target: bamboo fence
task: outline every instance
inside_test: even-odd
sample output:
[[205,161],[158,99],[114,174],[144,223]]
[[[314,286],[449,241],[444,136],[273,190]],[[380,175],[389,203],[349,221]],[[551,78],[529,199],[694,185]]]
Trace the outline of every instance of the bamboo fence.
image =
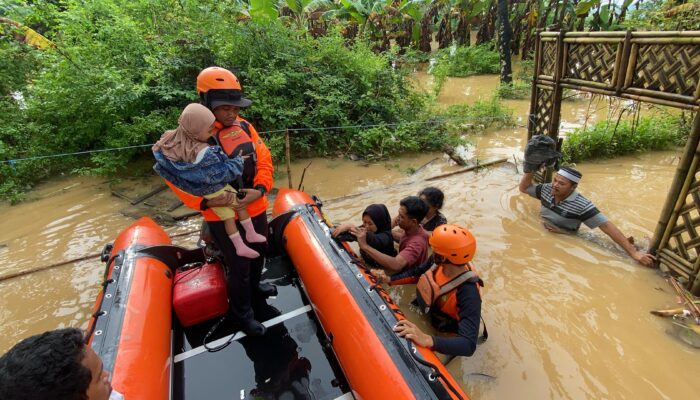
[[[664,32],[559,32],[539,32],[535,50],[535,67],[528,126],[528,139],[535,135],[547,135],[558,140],[562,95],[564,89],[569,89],[695,111],[693,126],[657,224],[650,249],[657,254],[659,267],[676,275],[694,295],[700,294],[700,112],[700,31]],[[548,170],[540,179],[547,180],[552,176]]]

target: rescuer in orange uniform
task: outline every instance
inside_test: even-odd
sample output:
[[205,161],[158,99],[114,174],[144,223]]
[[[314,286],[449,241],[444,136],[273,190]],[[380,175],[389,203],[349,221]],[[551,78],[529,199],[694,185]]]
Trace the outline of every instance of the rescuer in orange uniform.
[[[243,156],[245,159],[242,179],[229,184],[246,196],[237,200],[240,205],[245,205],[256,232],[267,237],[268,228],[266,213],[268,202],[266,195],[273,186],[273,166],[270,152],[254,127],[239,115],[240,109],[250,106],[252,102],[243,96],[242,89],[237,77],[229,70],[218,67],[210,67],[201,71],[197,78],[197,90],[202,104],[211,109],[216,118],[213,139],[229,157]],[[232,203],[234,194],[228,193],[212,199],[194,196],[180,190],[169,182],[165,181],[187,206],[201,212],[211,232],[215,242],[223,254],[225,263],[228,268],[228,288],[230,303],[230,312],[238,321],[243,331],[252,336],[264,335],[265,327],[255,319],[251,304],[253,300],[267,297],[276,293],[275,286],[260,283],[261,272],[267,247],[267,243],[247,243],[249,247],[261,254],[259,258],[250,259],[236,255],[233,245],[226,233],[223,222],[210,208],[226,206]],[[236,221],[239,230],[244,228]]]
[[[401,336],[407,338],[418,344],[448,355],[472,356],[477,346],[481,314],[481,288],[483,284],[471,262],[476,250],[476,241],[473,235],[466,229],[454,224],[444,224],[435,228],[429,242],[433,250],[433,256],[420,266],[407,269],[390,277],[382,270],[372,270],[372,274],[376,276],[380,282],[388,282],[392,285],[416,283],[416,302],[421,312],[428,314],[434,327],[440,332],[449,334],[447,336],[432,336],[425,333],[409,320],[400,320],[394,330]],[[485,332],[484,339],[488,336]]]

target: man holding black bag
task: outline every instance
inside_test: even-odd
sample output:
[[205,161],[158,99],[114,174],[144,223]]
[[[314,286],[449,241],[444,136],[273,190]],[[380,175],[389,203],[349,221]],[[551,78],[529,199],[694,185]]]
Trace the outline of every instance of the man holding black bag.
[[613,223],[598,210],[592,202],[576,191],[583,174],[571,167],[561,167],[553,178],[552,183],[536,184],[532,183],[534,173],[544,165],[551,167],[556,167],[561,154],[555,150],[555,143],[552,138],[542,135],[535,135],[527,144],[524,156],[524,174],[519,183],[519,190],[541,201],[541,216],[544,221],[545,228],[552,232],[559,233],[576,233],[582,223],[592,229],[599,228],[615,242],[619,245],[637,262],[646,266],[651,266],[655,258],[652,254],[637,249]]

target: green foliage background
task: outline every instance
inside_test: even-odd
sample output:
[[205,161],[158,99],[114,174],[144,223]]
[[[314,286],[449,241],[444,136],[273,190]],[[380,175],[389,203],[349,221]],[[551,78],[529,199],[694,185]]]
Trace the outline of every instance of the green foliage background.
[[617,127],[614,121],[601,121],[587,128],[580,128],[569,134],[564,141],[562,146],[563,162],[568,163],[574,163],[589,159],[602,158],[607,158],[651,150],[662,150],[684,145],[687,140],[690,129],[690,118],[680,118],[676,116],[651,116],[640,118],[636,126],[632,120],[621,120]]
[[449,77],[463,77],[480,74],[497,74],[500,70],[499,54],[493,50],[493,46],[489,44],[472,47],[456,47],[439,51],[435,58],[434,64],[430,70],[434,76],[435,82],[433,86],[433,90],[436,95],[440,92],[448,76]]
[[[378,125],[372,129],[293,131],[292,150],[295,155],[322,155],[328,153],[354,151],[371,158],[418,150],[436,149],[460,139],[435,121],[434,100],[429,96],[412,90],[403,71],[391,69],[389,55],[376,55],[362,39],[349,43],[335,33],[314,40],[306,31],[284,25],[276,19],[258,23],[241,19],[241,7],[235,2],[152,0],[110,0],[90,1],[68,0],[30,8],[19,3],[1,10],[7,17],[34,22],[56,46],[42,52],[12,40],[16,33],[7,28],[0,33],[0,107],[0,160],[153,143],[162,132],[175,126],[180,110],[189,102],[196,101],[195,82],[198,72],[206,66],[217,65],[234,70],[242,81],[246,95],[255,103],[242,113],[261,131],[277,131],[265,137],[276,161],[283,158],[283,129],[355,125]],[[72,158],[46,159],[0,166],[0,197],[15,200],[38,181],[61,171],[75,170],[85,173],[113,173],[136,155],[149,151],[145,148],[101,153]]]

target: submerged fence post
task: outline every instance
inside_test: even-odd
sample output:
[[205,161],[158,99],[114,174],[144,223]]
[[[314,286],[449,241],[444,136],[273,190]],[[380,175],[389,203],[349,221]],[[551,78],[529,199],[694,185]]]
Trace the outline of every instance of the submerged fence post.
[[287,128],[285,131],[285,147],[286,163],[287,167],[288,183],[288,188],[291,189],[293,188],[292,181],[291,169],[290,158],[290,140],[289,131]]

